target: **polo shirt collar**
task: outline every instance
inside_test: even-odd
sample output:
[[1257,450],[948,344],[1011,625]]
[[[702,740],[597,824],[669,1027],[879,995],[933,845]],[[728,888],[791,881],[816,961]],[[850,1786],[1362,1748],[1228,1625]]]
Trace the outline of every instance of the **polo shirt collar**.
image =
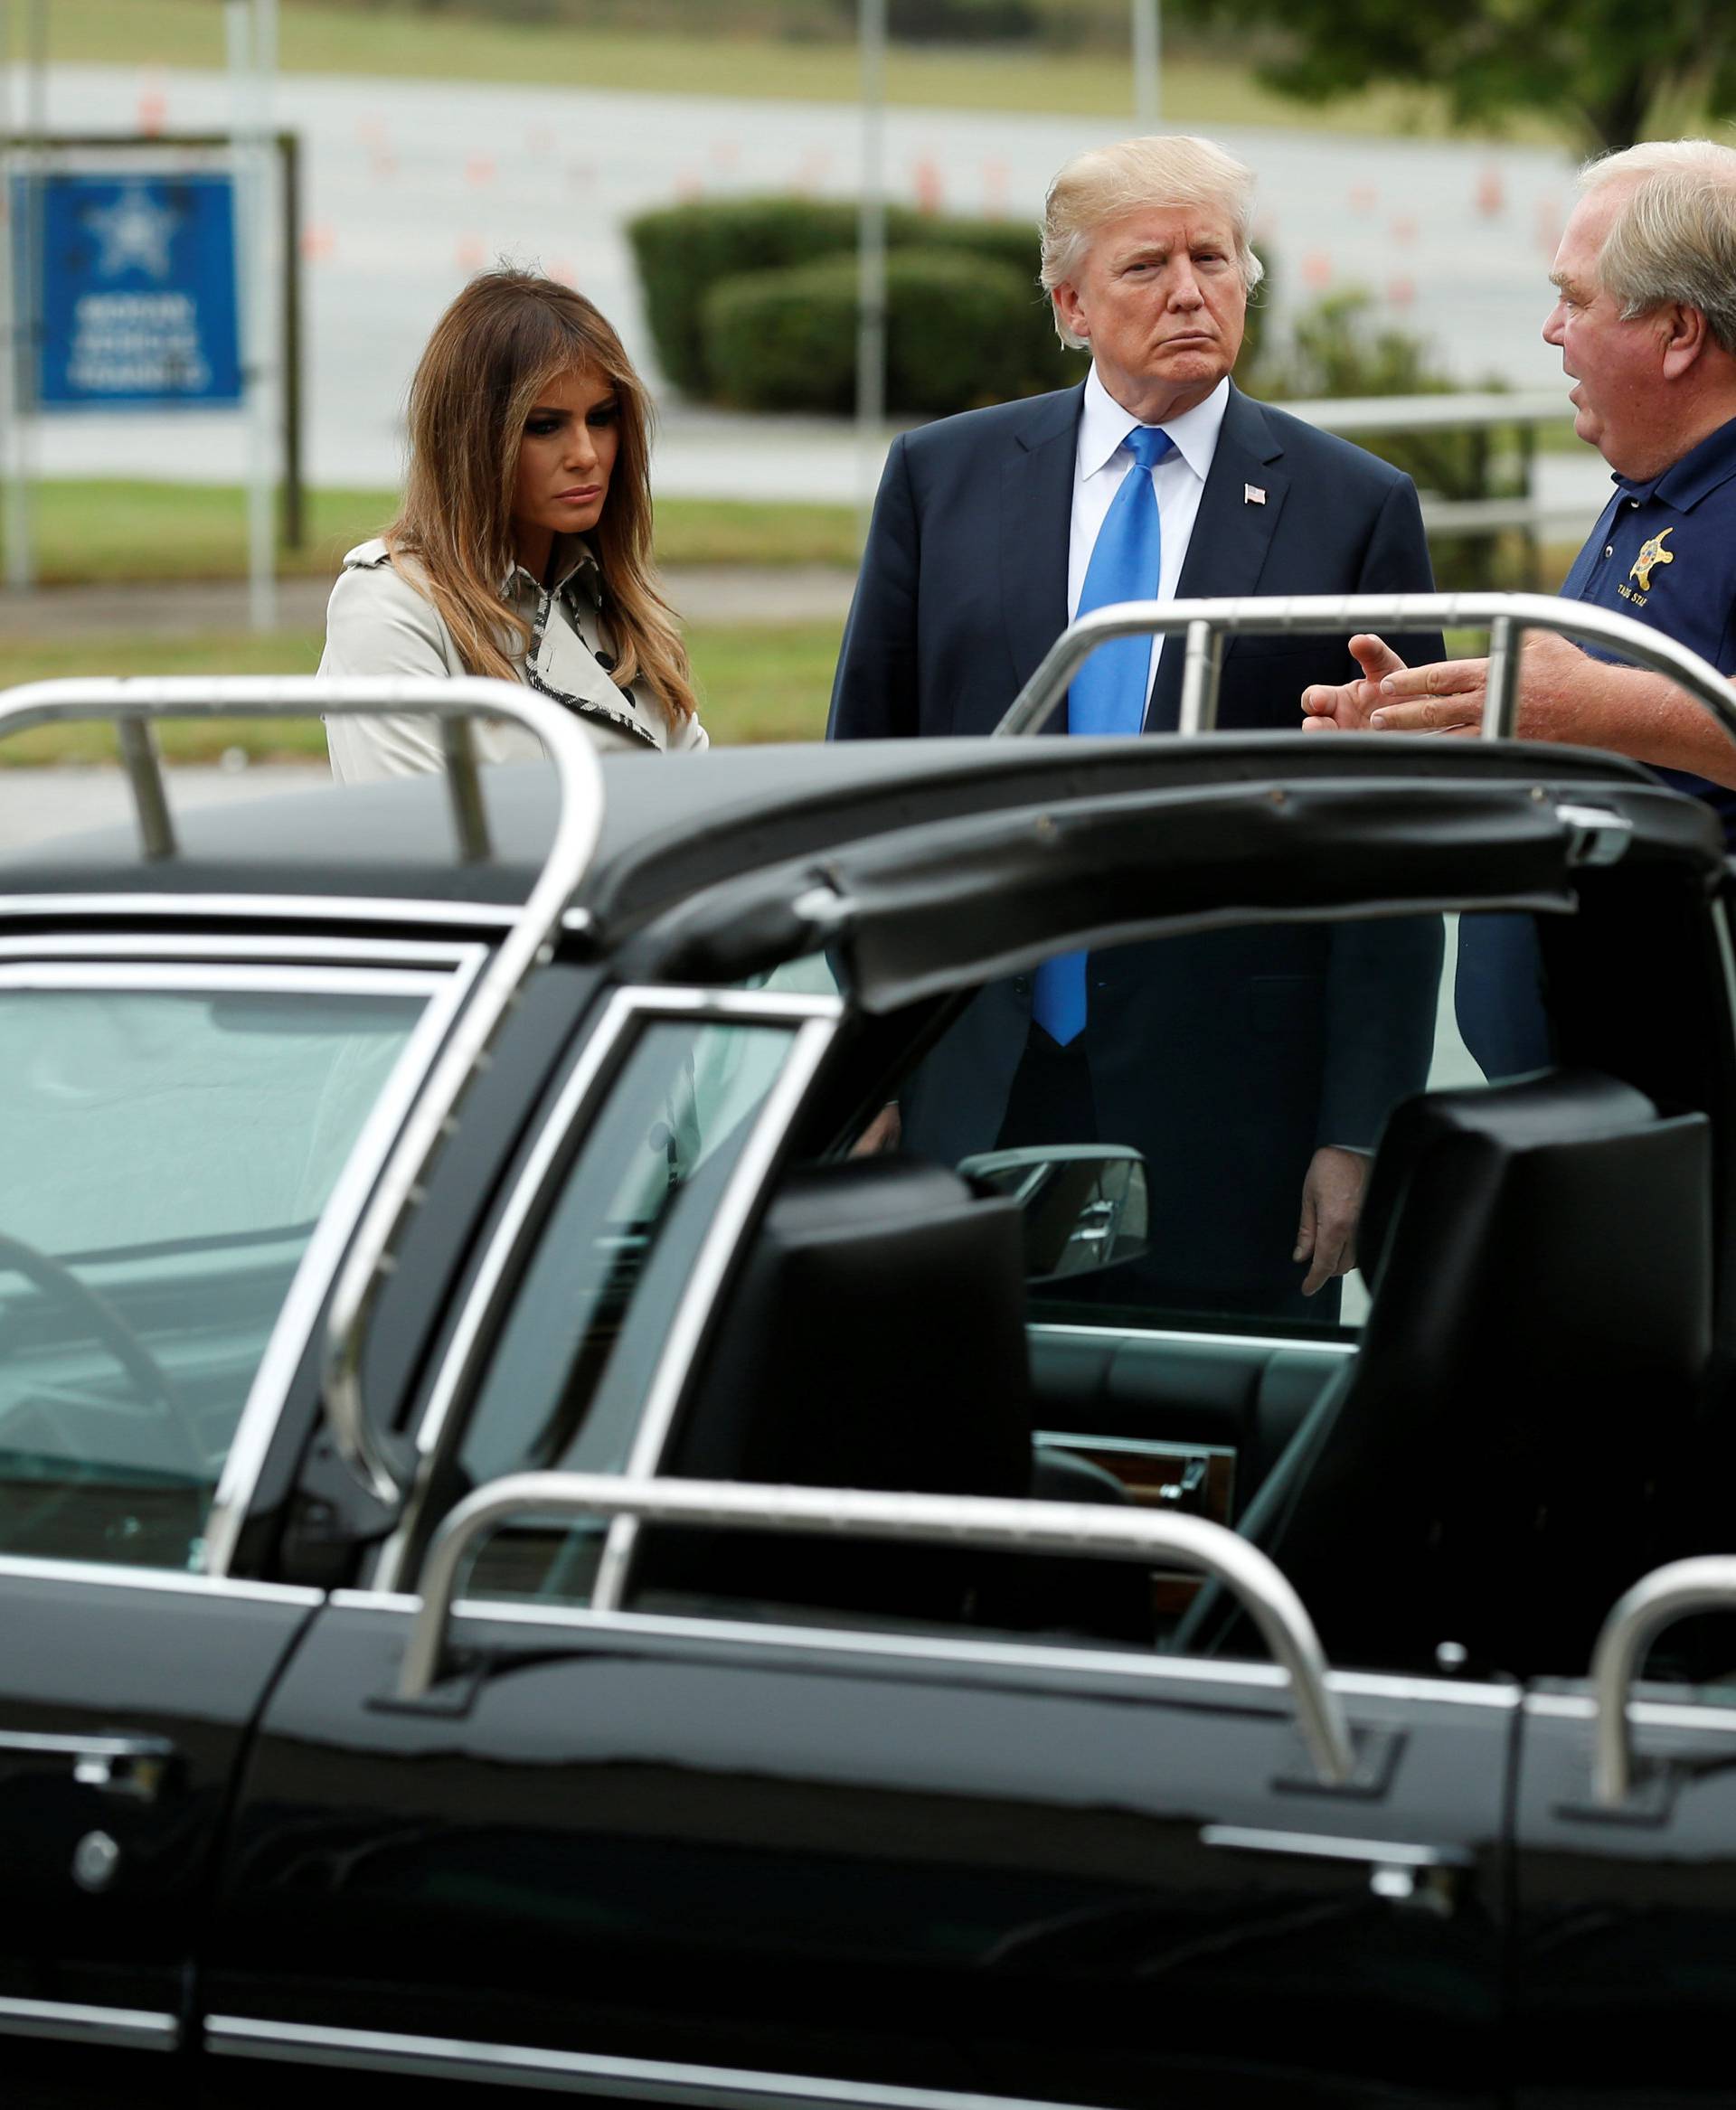
[[[1106,466],[1122,445],[1131,427],[1139,422],[1109,393],[1093,363],[1085,383],[1079,438],[1078,466],[1080,477],[1089,476]],[[1230,383],[1226,376],[1203,402],[1163,423],[1162,428],[1194,474],[1203,482],[1209,474],[1229,400]]]
[[1709,494],[1736,476],[1736,418],[1714,430],[1657,476],[1642,483],[1616,475],[1613,480],[1620,489],[1636,501],[1644,502],[1656,497],[1679,512],[1689,512]]

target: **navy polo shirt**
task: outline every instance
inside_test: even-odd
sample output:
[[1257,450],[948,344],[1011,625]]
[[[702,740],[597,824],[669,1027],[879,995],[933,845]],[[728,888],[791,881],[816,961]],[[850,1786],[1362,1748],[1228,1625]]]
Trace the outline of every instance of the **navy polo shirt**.
[[[1564,581],[1561,595],[1634,617],[1695,651],[1727,676],[1736,674],[1736,419],[1712,433],[1661,475],[1644,484],[1617,476],[1615,493]],[[1730,848],[1736,852],[1736,791],[1684,772],[1659,770],[1657,774],[1676,787],[1703,799],[1719,813]],[[1584,645],[1593,656],[1614,662],[1620,655],[1597,646]]]

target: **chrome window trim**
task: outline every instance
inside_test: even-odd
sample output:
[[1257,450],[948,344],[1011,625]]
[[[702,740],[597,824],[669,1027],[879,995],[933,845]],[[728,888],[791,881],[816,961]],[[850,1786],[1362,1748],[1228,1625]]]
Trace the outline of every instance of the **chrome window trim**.
[[363,1127],[304,1250],[265,1347],[228,1448],[206,1521],[204,1559],[207,1575],[226,1576],[292,1380],[381,1166],[481,967],[484,947],[457,947],[459,964],[453,967],[392,968],[371,965],[275,966],[214,960],[198,964],[175,961],[86,962],[48,958],[0,964],[0,988],[192,994],[238,991],[280,994],[406,995],[420,998],[424,1007]]
[[751,2110],[777,2105],[779,2110],[1072,2110],[1072,2106],[1024,2097],[929,2089],[449,2039],[319,2026],[212,2014],[204,2024],[206,2047],[215,2056],[261,2058],[433,2077],[452,2077],[665,2102],[715,2105],[717,2110]]
[[[788,997],[776,1016],[803,1020],[694,1257],[685,1293],[671,1316],[665,1344],[648,1385],[623,1477],[656,1477],[705,1329],[734,1254],[788,1130],[835,1040],[844,1009],[841,998]],[[618,1515],[609,1525],[593,1587],[593,1605],[601,1612],[617,1608],[622,1600],[639,1527],[636,1518]]]
[[1294,1339],[1288,1337],[1191,1330],[1175,1327],[1146,1327],[1037,1320],[1031,1321],[1026,1331],[1030,1336],[1061,1335],[1156,1341],[1178,1344],[1222,1346],[1262,1350],[1269,1352],[1302,1353],[1342,1361],[1357,1353],[1358,1341]]
[[[686,1641],[720,1641],[751,1651],[827,1651],[945,1669],[976,1668],[994,1674],[1010,1670],[1103,1670],[1119,1677],[1128,1672],[1149,1681],[1191,1681],[1283,1693],[1285,1676],[1276,1664],[964,1636],[892,1634],[844,1626],[802,1625],[627,1611],[599,1614],[586,1606],[531,1604],[525,1601],[460,1598],[453,1604],[451,1617],[571,1630],[580,1641],[589,1633]],[[1523,1696],[1516,1685],[1328,1669],[1327,1686],[1344,1699],[1405,1700],[1515,1711]],[[339,1588],[328,1599],[331,1611],[383,1612],[411,1619],[422,1605],[419,1596],[400,1590]]]
[[[1628,1703],[1628,1718],[1633,1725],[1670,1729],[1708,1729],[1721,1735],[1736,1735],[1736,1702],[1718,1700],[1701,1702],[1684,1700],[1667,1701],[1631,1697]],[[1526,1715],[1595,1723],[1598,1714],[1596,1700],[1589,1694],[1532,1693],[1525,1698],[1524,1710]]]
[[0,1581],[44,1581],[210,1596],[238,1600],[312,1607],[326,1602],[326,1593],[315,1587],[196,1573],[184,1570],[52,1559],[48,1557],[0,1554]]
[[1726,901],[1722,894],[1713,898],[1711,906],[1711,920],[1720,961],[1725,1002],[1724,1023],[1728,1039],[1736,1040],[1736,949],[1733,946]]
[[382,1546],[372,1570],[382,1589],[394,1587],[426,1499],[430,1473],[453,1404],[475,1377],[476,1342],[490,1314],[500,1280],[522,1248],[525,1223],[544,1189],[552,1165],[566,1145],[574,1123],[587,1112],[604,1076],[612,1076],[616,1056],[639,1012],[633,1000],[636,992],[621,990],[610,995],[540,1132],[485,1252],[415,1430],[417,1474],[401,1520]]
[[[1355,1760],[1348,1723],[1326,1682],[1328,1662],[1301,1600],[1268,1555],[1224,1527],[1200,1518],[1074,1503],[674,1478],[658,1480],[601,1473],[526,1472],[497,1478],[457,1503],[431,1536],[418,1583],[421,1599],[403,1653],[396,1691],[400,1702],[422,1701],[443,1674],[453,1599],[480,1546],[505,1526],[554,1515],[797,1535],[1137,1561],[1174,1560],[1222,1582],[1248,1614],[1271,1659],[1284,1670],[1287,1707],[1322,1785],[1342,1786],[1353,1776]],[[593,1591],[593,1607],[606,1612],[613,1606]]]
[[230,1445],[206,1521],[204,1564],[208,1573],[228,1574],[295,1377],[380,1173],[455,1020],[468,999],[485,956],[482,947],[472,947],[466,965],[431,983],[426,1006],[365,1119],[310,1238],[274,1323]]
[[338,966],[177,961],[172,958],[134,961],[84,961],[38,956],[0,965],[0,988],[191,994],[231,990],[266,994],[314,994],[330,992],[394,995],[429,995],[444,985],[449,977],[439,971],[381,966],[347,968]]
[[[816,1020],[837,1022],[844,1007],[839,998],[785,994],[627,986],[611,994],[533,1144],[479,1265],[415,1431],[418,1465],[415,1483],[401,1521],[381,1548],[372,1577],[382,1592],[397,1588],[408,1549],[418,1527],[433,1464],[454,1406],[474,1382],[476,1345],[502,1279],[523,1248],[524,1229],[577,1123],[587,1116],[600,1088],[612,1077],[632,1030],[648,1021],[753,1023],[793,1028],[786,1070],[806,1024]],[[735,1184],[733,1177],[719,1208],[727,1207]],[[772,1094],[760,1112],[763,1123]]]
[[[58,893],[0,895],[0,918],[79,920],[110,916],[156,922],[208,918],[303,922],[328,925],[359,922],[404,922],[472,928],[497,932],[510,928],[518,913],[508,904],[333,895],[118,892]],[[585,919],[583,911],[569,911],[569,919]]]
[[86,2044],[156,2051],[173,2051],[178,2047],[182,2032],[175,2016],[156,2011],[0,1995],[0,2034],[77,2041]]
[[290,963],[376,966],[420,970],[450,970],[482,958],[483,947],[475,942],[326,937],[315,934],[293,937],[276,936],[144,935],[118,933],[110,936],[50,934],[24,937],[0,937],[0,961],[97,959],[127,962],[143,959],[228,963],[238,965]]

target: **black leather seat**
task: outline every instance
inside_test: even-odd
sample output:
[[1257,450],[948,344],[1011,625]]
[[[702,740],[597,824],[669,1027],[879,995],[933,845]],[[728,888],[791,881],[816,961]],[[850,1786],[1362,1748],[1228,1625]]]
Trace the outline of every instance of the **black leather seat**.
[[[1694,1456],[1699,1390],[1711,1344],[1711,1144],[1703,1115],[1662,1119],[1643,1094],[1599,1074],[1547,1072],[1495,1088],[1422,1095],[1395,1109],[1372,1171],[1360,1248],[1373,1302],[1357,1355],[1313,1409],[1237,1527],[1282,1567],[1307,1608],[1335,1663],[1432,1670],[1439,1643],[1458,1642],[1477,1667],[1582,1674],[1599,1621],[1621,1588],[1684,1546],[1683,1474]],[[1175,1636],[1178,1649],[1255,1648],[1226,1594],[1208,1588]]]
[[[662,1469],[682,1477],[787,1484],[1024,1498],[1034,1487],[1074,1500],[1116,1499],[1099,1475],[1033,1460],[1020,1210],[1011,1200],[980,1194],[951,1172],[896,1156],[830,1163],[792,1171],[769,1206]],[[1108,1628],[1105,1637],[1151,1640],[1148,1583],[1133,1568],[868,1540],[662,1529],[642,1532],[635,1570],[637,1602],[670,1592],[929,1622]]]

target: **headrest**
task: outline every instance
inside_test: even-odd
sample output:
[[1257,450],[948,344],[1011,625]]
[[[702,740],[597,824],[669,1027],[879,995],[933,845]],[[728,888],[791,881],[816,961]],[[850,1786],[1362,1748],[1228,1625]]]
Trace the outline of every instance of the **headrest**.
[[1710,1343],[1711,1127],[1703,1114],[1664,1120],[1640,1091],[1592,1071],[1546,1072],[1486,1088],[1429,1093],[1402,1102],[1391,1117],[1372,1173],[1358,1244],[1373,1299],[1363,1351],[1391,1351],[1401,1327],[1409,1357],[1437,1351],[1461,1367],[1482,1352],[1562,1368],[1583,1359],[1608,1380],[1616,1365],[1684,1376],[1703,1364]]
[[1595,1072],[1549,1070],[1490,1086],[1424,1093],[1400,1102],[1387,1120],[1369,1182],[1357,1236],[1360,1269],[1373,1288],[1380,1276],[1393,1221],[1419,1163],[1454,1138],[1485,1138],[1505,1152],[1590,1135],[1622,1133],[1657,1119],[1656,1107],[1638,1090]]
[[790,1172],[769,1208],[724,1319],[718,1349],[700,1380],[668,1468],[685,1475],[907,1491],[1024,1493],[1029,1478],[1031,1431],[1020,1209],[1012,1200],[976,1194],[951,1171],[896,1156],[831,1163]]

